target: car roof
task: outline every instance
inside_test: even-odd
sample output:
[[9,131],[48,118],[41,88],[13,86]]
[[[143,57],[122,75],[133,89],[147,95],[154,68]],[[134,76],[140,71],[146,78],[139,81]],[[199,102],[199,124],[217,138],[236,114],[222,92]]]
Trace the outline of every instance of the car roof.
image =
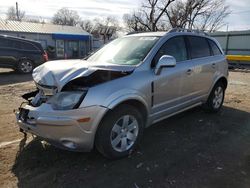
[[152,36],[161,37],[167,34],[169,32],[143,32],[139,33],[129,33],[128,36],[142,36],[140,37],[147,36]]
[[125,36],[126,37],[134,36],[137,37],[158,37],[162,38],[166,36],[172,37],[177,36],[194,36],[201,37],[209,39],[213,41],[218,45],[216,46],[220,46],[218,41],[207,33],[203,32],[205,31],[196,30],[192,30],[180,28],[174,28],[174,29],[164,32],[148,32],[134,33],[130,33]]
[[150,36],[161,37],[170,35],[174,36],[181,35],[196,36],[208,38],[212,39],[211,38],[213,37],[211,37],[206,33],[202,31],[196,30],[191,30],[185,29],[175,28],[173,29],[168,31],[162,32],[148,32],[134,33],[130,33],[126,36],[136,36],[141,37],[146,36],[144,37]]
[[9,39],[7,38],[12,39],[19,40],[33,43],[40,44],[39,42],[33,40],[21,38],[19,37],[10,36],[8,35],[4,35],[0,34],[0,38],[5,38]]

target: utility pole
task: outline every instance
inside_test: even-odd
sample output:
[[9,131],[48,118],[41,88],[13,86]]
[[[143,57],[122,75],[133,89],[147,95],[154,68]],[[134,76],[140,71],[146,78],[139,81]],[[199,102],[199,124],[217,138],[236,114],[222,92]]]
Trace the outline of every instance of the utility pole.
[[18,21],[20,21],[19,16],[18,3],[17,1],[16,4],[16,16]]

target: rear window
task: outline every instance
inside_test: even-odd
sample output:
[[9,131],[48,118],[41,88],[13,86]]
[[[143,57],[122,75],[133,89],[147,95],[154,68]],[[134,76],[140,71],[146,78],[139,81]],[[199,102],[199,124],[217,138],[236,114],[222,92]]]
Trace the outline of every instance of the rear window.
[[33,51],[38,49],[31,44],[26,42],[19,42],[19,44],[21,48],[21,49],[26,50],[33,50]]
[[214,41],[210,40],[208,40],[210,46],[213,53],[213,55],[221,55],[222,54],[219,48]]
[[40,42],[38,43],[33,43],[34,46],[38,49],[43,52],[44,50],[44,49],[41,44]]
[[207,40],[205,38],[199,37],[189,36],[188,38],[191,49],[191,57],[192,59],[197,58],[207,57],[210,56],[210,50]]

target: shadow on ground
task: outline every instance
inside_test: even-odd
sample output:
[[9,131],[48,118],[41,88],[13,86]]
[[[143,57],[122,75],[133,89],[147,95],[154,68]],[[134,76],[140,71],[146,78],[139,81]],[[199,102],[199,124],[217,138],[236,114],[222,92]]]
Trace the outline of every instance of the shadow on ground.
[[32,75],[30,74],[21,74],[11,69],[0,69],[0,86],[3,85],[13,84],[29,81],[33,80],[32,79]]
[[249,73],[250,71],[250,64],[249,64],[250,62],[245,63],[237,62],[233,62],[229,63],[229,70],[232,72],[240,72]]
[[250,186],[250,113],[227,107],[224,107],[222,111],[218,114],[209,114],[202,112],[199,107],[163,121],[145,130],[144,137],[137,151],[134,152],[132,156],[121,160],[111,161],[104,158],[96,152],[86,153],[77,153],[64,151],[49,145],[43,144],[37,138],[24,147],[21,147],[12,170],[18,179],[18,187],[124,187],[190,187],[194,188],[207,187],[219,188],[224,187],[244,188]]

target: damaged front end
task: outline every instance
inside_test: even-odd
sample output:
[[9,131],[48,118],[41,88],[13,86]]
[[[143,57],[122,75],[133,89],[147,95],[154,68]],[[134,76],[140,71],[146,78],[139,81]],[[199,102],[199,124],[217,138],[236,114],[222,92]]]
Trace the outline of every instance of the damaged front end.
[[22,132],[28,132],[41,138],[58,147],[69,150],[78,151],[89,151],[93,148],[95,135],[99,123],[108,110],[109,109],[101,104],[95,104],[83,105],[82,101],[92,98],[91,89],[107,82],[124,77],[132,73],[132,71],[116,70],[96,68],[83,68],[79,74],[79,69],[72,71],[70,68],[68,71],[62,70],[61,72],[48,68],[45,63],[46,70],[39,68],[40,72],[35,71],[33,76],[37,89],[22,96],[26,101],[16,112],[17,123]]
[[57,91],[56,87],[47,86],[43,86],[36,83],[36,90],[28,93],[26,93],[21,97],[24,99],[28,102],[28,104],[34,107],[38,107],[39,106],[43,103],[46,103],[50,97],[51,97],[57,93]]
[[51,95],[52,97],[54,93],[57,93],[53,90],[55,89],[49,88],[45,86],[42,87],[37,84],[36,85],[37,89],[34,91],[27,93],[23,94],[22,97],[24,99],[29,102],[28,103],[28,104],[33,106],[36,107],[41,105],[41,104],[46,102]]
[[77,77],[69,81],[62,86],[59,87],[55,86],[50,86],[35,82],[36,84],[37,90],[29,93],[24,94],[22,97],[28,101],[29,105],[34,106],[32,107],[37,107],[44,103],[50,104],[54,110],[67,110],[74,109],[78,108],[84,99],[88,92],[90,88],[106,82],[120,78],[128,75],[132,73],[132,71],[103,70],[99,70],[91,71],[92,73],[85,76]]

